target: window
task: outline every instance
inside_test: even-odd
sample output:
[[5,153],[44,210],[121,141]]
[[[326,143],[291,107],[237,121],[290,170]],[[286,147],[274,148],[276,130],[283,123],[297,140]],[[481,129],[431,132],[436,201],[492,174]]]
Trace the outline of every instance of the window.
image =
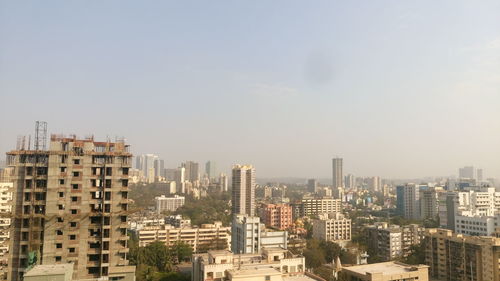
[[64,205],[60,204],[58,206],[59,211],[60,210],[64,210]]
[[56,246],[56,248],[60,249],[61,247],[62,249],[62,243],[57,243]]
[[266,281],[270,281],[271,279],[271,277],[267,275],[266,274],[265,279]]
[[79,177],[80,173],[78,172],[73,172],[73,176],[75,177]]
[[79,188],[78,184],[73,184],[72,187],[73,190],[78,190]]
[[71,199],[72,202],[78,202],[78,197],[74,196],[72,196]]
[[64,185],[64,181],[65,183],[64,179],[60,179],[59,182],[60,185]]
[[70,227],[77,227],[77,222],[70,222]]
[[57,220],[59,222],[64,222],[64,219],[62,217],[58,217]]
[[69,252],[70,253],[74,253],[75,252],[75,248],[68,248]]
[[76,165],[79,165],[80,163],[80,159],[73,159],[73,163]]
[[69,240],[76,240],[76,235],[69,235]]
[[64,197],[64,192],[59,192],[59,196],[60,198]]
[[61,256],[56,256],[55,259],[56,262],[61,262],[62,258]]
[[74,214],[78,214],[78,210],[76,209],[71,209],[71,214],[76,215]]
[[63,235],[63,231],[61,230],[56,230],[56,235]]
[[62,173],[66,172],[66,169],[68,168],[64,167],[60,167],[60,172]]

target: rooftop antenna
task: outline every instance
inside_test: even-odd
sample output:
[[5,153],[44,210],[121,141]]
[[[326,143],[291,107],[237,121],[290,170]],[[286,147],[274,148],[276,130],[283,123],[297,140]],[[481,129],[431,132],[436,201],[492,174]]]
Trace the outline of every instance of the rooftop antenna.
[[36,121],[35,130],[34,146],[34,150],[46,150],[47,130],[47,122],[43,121]]

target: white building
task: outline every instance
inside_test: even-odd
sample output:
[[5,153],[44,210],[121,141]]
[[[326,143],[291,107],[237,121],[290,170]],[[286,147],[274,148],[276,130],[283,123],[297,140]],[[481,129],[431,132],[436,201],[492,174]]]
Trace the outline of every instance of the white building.
[[183,196],[174,195],[174,197],[167,197],[163,195],[162,195],[158,197],[155,197],[156,206],[156,210],[158,214],[160,214],[164,211],[174,211],[185,204],[185,197]]
[[305,258],[302,256],[294,255],[287,250],[276,248],[268,248],[262,250],[261,254],[234,254],[229,251],[210,251],[205,254],[201,254],[193,255],[192,270],[192,281],[222,280],[235,281],[287,281],[298,280],[296,281],[320,280],[310,278],[305,271]]
[[319,219],[313,219],[313,236],[314,238],[328,241],[341,242],[351,241],[351,219],[347,219],[343,214],[339,213],[333,213],[329,214],[323,214],[319,216]]
[[238,214],[251,216],[255,216],[255,169],[250,165],[235,165],[232,170],[232,214],[234,215]]
[[178,242],[183,242],[191,246],[194,252],[203,251],[203,250],[211,247],[225,249],[229,248],[231,236],[229,227],[224,227],[221,222],[216,222],[213,224],[203,224],[199,227],[175,227],[168,225],[145,227],[138,231],[139,246],[145,246],[153,242],[158,241],[164,242],[167,246],[171,246]]
[[287,250],[287,243],[288,233],[285,231],[272,231],[266,230],[265,225],[260,222],[260,218],[241,215],[236,215],[233,220],[231,230],[232,237],[231,242],[231,248],[232,252],[237,253],[248,254],[259,253],[262,248],[267,247],[280,247]]

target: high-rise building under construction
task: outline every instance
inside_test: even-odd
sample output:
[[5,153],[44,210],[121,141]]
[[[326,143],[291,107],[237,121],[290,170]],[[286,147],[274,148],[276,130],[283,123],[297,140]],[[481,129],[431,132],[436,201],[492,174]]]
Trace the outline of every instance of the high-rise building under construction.
[[99,278],[112,280],[127,279],[134,275],[135,267],[128,266],[127,217],[129,213],[128,184],[128,176],[131,166],[131,154],[128,146],[123,141],[109,142],[95,142],[93,137],[80,140],[73,136],[69,138],[52,135],[50,141],[49,150],[35,142],[35,149],[17,149],[7,153],[8,166],[14,167],[14,186],[10,248],[10,255],[8,269],[8,280],[16,281],[21,280],[26,270],[36,264],[48,265],[62,263],[72,263],[74,267],[73,280]]

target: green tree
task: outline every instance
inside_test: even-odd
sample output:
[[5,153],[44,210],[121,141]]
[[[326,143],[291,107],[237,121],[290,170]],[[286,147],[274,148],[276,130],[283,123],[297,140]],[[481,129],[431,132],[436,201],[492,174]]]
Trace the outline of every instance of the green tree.
[[189,260],[192,255],[193,251],[191,246],[183,242],[178,242],[176,243],[170,247],[170,250],[173,255],[174,259],[178,262]]

